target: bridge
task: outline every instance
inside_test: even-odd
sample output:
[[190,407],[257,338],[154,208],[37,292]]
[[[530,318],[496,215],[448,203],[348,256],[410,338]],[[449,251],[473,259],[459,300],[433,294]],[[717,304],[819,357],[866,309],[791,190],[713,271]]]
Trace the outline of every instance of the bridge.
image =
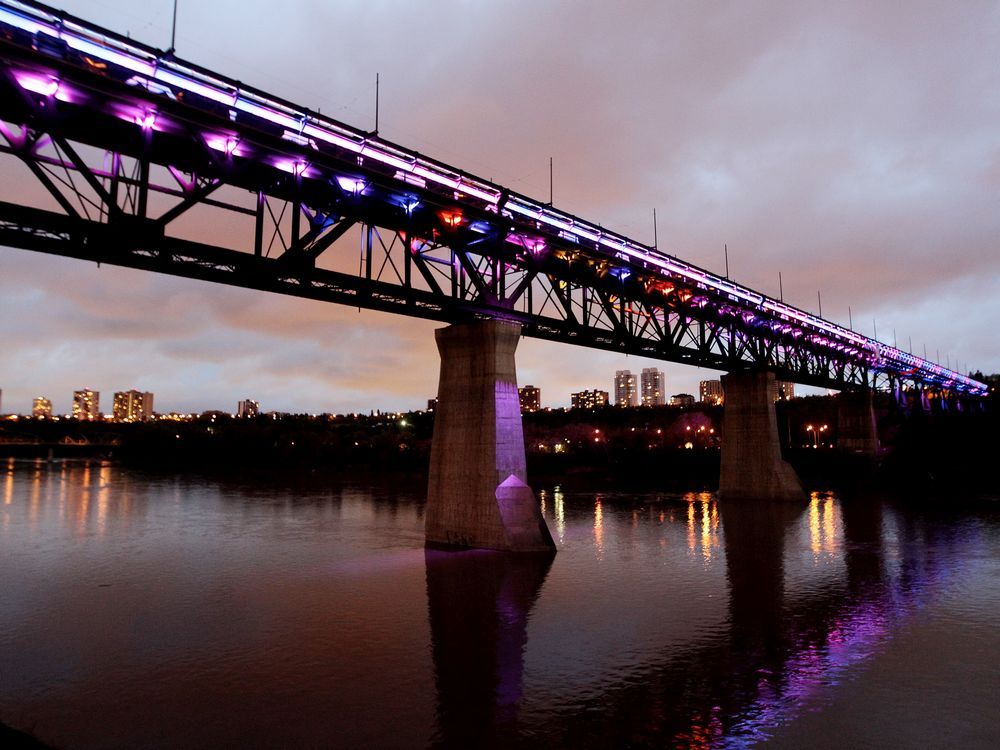
[[[986,385],[745,287],[606,228],[398,145],[39,3],[0,0],[0,153],[24,163],[50,199],[46,205],[0,202],[0,245],[441,321],[450,325],[436,332],[442,363],[428,502],[428,541],[515,549],[552,544],[526,481],[513,352],[521,335],[725,370],[726,399],[721,492],[729,496],[796,496],[802,493],[793,471],[781,460],[769,391],[774,377],[856,394],[844,406],[850,441],[868,451],[875,443],[870,390],[879,388],[917,399],[932,391],[949,401],[986,394]],[[234,249],[220,235],[209,242],[185,239],[179,226],[194,208],[216,214],[219,227],[246,226],[246,242]]]

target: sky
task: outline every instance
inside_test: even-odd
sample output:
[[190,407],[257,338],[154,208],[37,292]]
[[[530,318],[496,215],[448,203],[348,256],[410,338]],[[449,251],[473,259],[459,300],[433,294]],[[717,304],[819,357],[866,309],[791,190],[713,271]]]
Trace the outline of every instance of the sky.
[[[177,56],[361,128],[374,127],[374,75],[381,76],[379,130],[383,137],[545,201],[552,157],[555,206],[651,244],[656,208],[659,249],[722,274],[728,245],[731,278],[775,297],[781,272],[784,300],[815,313],[819,291],[825,317],[866,333],[914,352],[966,370],[1000,371],[1000,45],[1000,2],[636,2],[313,1],[180,0],[176,36]],[[98,389],[106,412],[114,391],[136,388],[155,392],[157,411],[235,410],[238,399],[253,398],[266,410],[313,413],[424,408],[437,389],[438,359],[431,322],[0,247],[0,384],[3,412],[29,412],[33,396],[48,396],[58,414],[69,410],[74,389]],[[658,366],[666,372],[667,393],[697,393],[698,381],[719,376],[715,371],[523,338],[517,351],[518,383],[540,386],[543,406],[567,406],[570,392],[596,387],[613,392],[614,370]],[[59,0],[63,10],[162,49],[170,45],[172,0]],[[0,154],[0,201],[29,193],[31,176],[11,157]]]

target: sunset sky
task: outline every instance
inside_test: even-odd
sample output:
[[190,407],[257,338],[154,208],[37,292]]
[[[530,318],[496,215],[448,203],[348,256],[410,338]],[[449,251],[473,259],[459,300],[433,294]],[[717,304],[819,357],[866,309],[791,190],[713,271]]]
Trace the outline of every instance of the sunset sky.
[[[732,278],[776,297],[780,270],[786,301],[815,313],[820,290],[825,318],[847,325],[849,305],[856,329],[898,345],[965,369],[1000,372],[1000,2],[925,3],[733,2],[346,2],[180,1],[176,45],[180,57],[359,127],[373,128],[375,72],[381,76],[380,135],[544,201],[548,196],[548,159],[553,157],[555,206],[651,244],[657,209],[659,248],[721,274],[727,243]],[[77,261],[0,247],[0,384],[3,412],[29,412],[32,396],[48,396],[58,413],[69,411],[73,389],[99,389],[103,411],[110,411],[112,391],[134,388],[155,392],[157,411],[235,410],[238,399],[255,398],[264,410],[322,412],[423,408],[437,389],[438,363],[431,322]],[[570,391],[596,387],[611,391],[614,371],[658,365],[650,360],[525,339],[518,348],[518,382],[541,386],[543,406],[568,406]],[[169,46],[172,0],[60,0],[65,11],[161,48]],[[30,174],[10,156],[0,155],[0,201],[32,191]],[[697,393],[698,380],[719,376],[712,371],[662,362],[669,393]]]

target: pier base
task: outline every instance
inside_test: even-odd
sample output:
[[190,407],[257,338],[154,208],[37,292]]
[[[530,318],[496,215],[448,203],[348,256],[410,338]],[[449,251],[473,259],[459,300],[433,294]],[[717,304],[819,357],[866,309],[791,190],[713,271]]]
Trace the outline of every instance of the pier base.
[[774,406],[774,374],[769,372],[736,372],[722,377],[725,401],[721,452],[720,497],[726,499],[805,500],[805,494],[795,470],[782,459]]
[[531,488],[526,483],[526,465],[522,424],[516,380],[514,354],[520,334],[520,325],[492,320],[453,325],[434,331],[441,361],[425,520],[425,539],[431,545],[522,551],[551,551],[555,547]]
[[841,392],[837,397],[838,415],[838,429],[837,446],[841,451],[873,457],[878,455],[878,441],[872,391],[866,388],[861,390]]

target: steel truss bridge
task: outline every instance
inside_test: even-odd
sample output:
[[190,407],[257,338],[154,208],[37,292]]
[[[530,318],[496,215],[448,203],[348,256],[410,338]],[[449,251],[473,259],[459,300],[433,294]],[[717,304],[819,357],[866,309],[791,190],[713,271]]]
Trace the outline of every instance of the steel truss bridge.
[[[0,201],[0,245],[448,322],[497,317],[521,323],[524,335],[729,371],[767,367],[781,379],[830,388],[925,389],[983,396],[986,385],[791,306],[592,223],[379,138],[35,2],[0,1],[0,153],[25,165],[50,198],[47,207]],[[212,223],[215,237],[229,236],[238,223],[247,229],[240,249],[183,238],[193,213]]]

